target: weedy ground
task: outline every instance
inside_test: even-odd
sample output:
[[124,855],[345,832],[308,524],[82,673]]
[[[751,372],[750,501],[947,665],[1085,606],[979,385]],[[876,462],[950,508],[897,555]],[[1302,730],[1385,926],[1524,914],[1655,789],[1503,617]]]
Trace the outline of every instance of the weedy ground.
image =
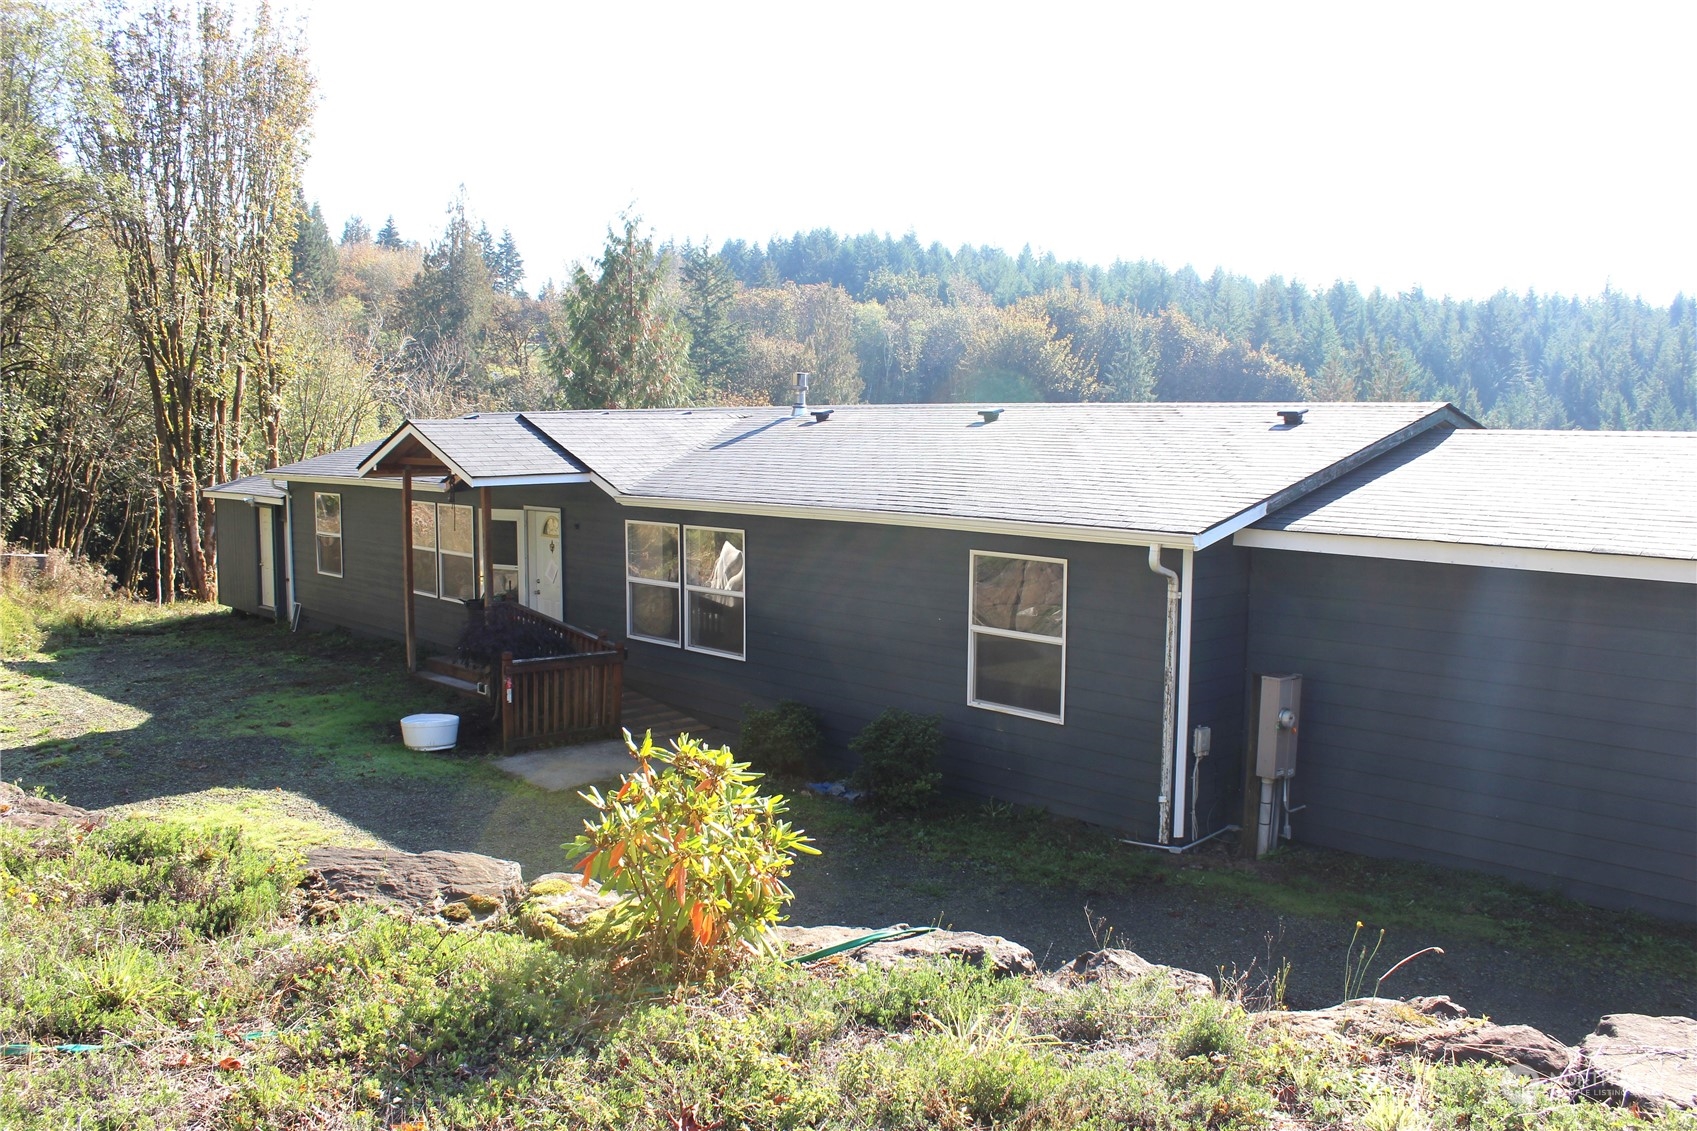
[[[301,862],[292,848],[256,848],[242,832],[194,822],[126,819],[95,831],[0,831],[0,1040],[17,1045],[101,1044],[90,1052],[23,1051],[0,1061],[0,1125],[18,1128],[641,1128],[1313,1127],[1469,1129],[1620,1128],[1640,1122],[1631,1110],[1565,1101],[1498,1070],[1394,1060],[1364,1065],[1357,1052],[1311,1048],[1259,1025],[1233,1000],[1180,1001],[1164,978],[1070,990],[945,962],[881,972],[839,965],[809,971],[764,960],[717,984],[684,989],[627,984],[598,957],[574,957],[502,929],[448,926],[355,906],[321,919],[309,914],[296,888]],[[1697,1129],[1697,1117],[1678,1116],[1660,1126]]]

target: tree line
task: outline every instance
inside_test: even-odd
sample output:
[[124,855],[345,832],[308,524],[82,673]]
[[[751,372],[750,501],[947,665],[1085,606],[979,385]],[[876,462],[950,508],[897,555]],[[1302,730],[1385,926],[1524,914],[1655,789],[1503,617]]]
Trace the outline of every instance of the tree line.
[[811,372],[815,402],[1446,399],[1497,427],[1697,428],[1697,307],[1683,295],[1661,308],[1610,290],[1590,299],[1504,293],[1476,302],[1249,278],[1140,261],[1103,267],[987,247],[922,245],[915,236],[837,236],[826,228],[760,243],[665,244],[628,214],[609,226],[602,255],[530,293],[516,239],[479,218],[464,191],[446,205],[442,230],[409,240],[389,216],[376,232],[358,215],[334,229],[299,184],[313,87],[302,42],[261,7],[246,24],[211,0],[184,11],[163,3],[98,25],[27,0],[0,0],[5,198],[0,228],[0,527],[11,542],[73,550],[110,564],[125,587],[213,595],[214,483],[381,436],[403,420],[499,410],[786,403],[795,371]]

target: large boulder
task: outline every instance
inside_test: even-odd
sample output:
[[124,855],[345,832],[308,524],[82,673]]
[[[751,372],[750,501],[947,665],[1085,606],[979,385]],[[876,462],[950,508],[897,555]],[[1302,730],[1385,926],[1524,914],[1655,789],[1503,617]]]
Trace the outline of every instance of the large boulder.
[[1574,1050],[1547,1034],[1530,1026],[1483,1023],[1464,1027],[1457,1031],[1431,1035],[1421,1040],[1417,1046],[1420,1053],[1428,1058],[1449,1063],[1472,1061],[1485,1061],[1504,1064],[1522,1073],[1542,1077],[1558,1077],[1567,1073],[1574,1060]]
[[1063,981],[1070,984],[1108,983],[1113,984],[1135,981],[1152,975],[1166,977],[1180,998],[1210,997],[1215,995],[1214,981],[1204,974],[1179,968],[1151,963],[1134,952],[1126,949],[1112,948],[1081,954],[1059,972]]
[[[909,938],[878,943],[848,952],[844,957],[886,970],[898,963],[948,957],[987,967],[999,975],[1028,975],[1036,973],[1037,967],[1032,953],[1025,947],[1002,937],[975,933],[938,930]],[[873,933],[871,928],[823,927],[777,927],[772,930],[773,939],[792,956],[814,952]]]
[[517,919],[520,929],[532,937],[546,940],[558,946],[570,946],[585,936],[585,932],[621,901],[621,896],[603,892],[598,882],[576,874],[549,873],[537,879],[530,887],[528,895],[519,909]]
[[1579,1047],[1584,1064],[1590,1071],[1594,1090],[1649,1111],[1661,1112],[1671,1108],[1697,1109],[1697,1019],[1681,1016],[1652,1016],[1636,1014],[1616,1014],[1602,1017],[1593,1034],[1586,1036]]
[[0,824],[8,827],[39,829],[67,822],[87,828],[95,828],[105,823],[106,818],[100,814],[33,795],[10,783],[0,782]]
[[322,847],[307,850],[308,890],[327,894],[335,900],[373,900],[393,904],[419,913],[436,914],[454,921],[486,920],[517,907],[525,892],[520,864],[475,853],[432,851],[416,854],[387,849],[368,848]]

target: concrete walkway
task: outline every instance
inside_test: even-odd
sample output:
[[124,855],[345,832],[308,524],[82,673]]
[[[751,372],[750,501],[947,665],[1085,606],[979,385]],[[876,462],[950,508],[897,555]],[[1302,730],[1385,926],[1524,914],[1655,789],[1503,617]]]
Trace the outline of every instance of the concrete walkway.
[[[492,760],[495,767],[549,791],[576,790],[588,785],[612,782],[633,768],[634,762],[622,738],[598,740],[572,746],[541,749]],[[683,732],[716,746],[733,743],[734,737],[637,692],[625,690],[621,706],[623,724],[639,742],[644,734],[652,731],[656,745],[664,746]]]

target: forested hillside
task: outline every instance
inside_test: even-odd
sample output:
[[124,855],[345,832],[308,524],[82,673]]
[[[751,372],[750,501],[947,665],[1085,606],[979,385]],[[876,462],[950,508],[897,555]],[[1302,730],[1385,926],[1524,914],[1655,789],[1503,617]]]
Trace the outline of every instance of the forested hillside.
[[[313,85],[302,41],[260,15],[248,26],[211,1],[185,12],[163,5],[99,25],[27,0],[0,0],[0,148],[5,197],[0,287],[0,524],[8,541],[87,554],[111,564],[125,585],[212,594],[215,531],[204,489],[217,482],[382,435],[403,419],[502,409],[786,402],[794,372],[810,371],[815,402],[1448,399],[1488,424],[1507,427],[1697,429],[1697,306],[1683,295],[1662,308],[1613,292],[1586,298],[1507,294],[1467,301],[1232,276],[1141,261],[1102,266],[872,234],[842,238],[825,229],[760,243],[663,245],[633,216],[614,221],[601,258],[537,288],[509,231],[496,236],[463,192],[447,204],[442,230],[415,234],[342,217],[339,238],[301,186]],[[601,217],[561,217],[561,222],[598,227]]]

